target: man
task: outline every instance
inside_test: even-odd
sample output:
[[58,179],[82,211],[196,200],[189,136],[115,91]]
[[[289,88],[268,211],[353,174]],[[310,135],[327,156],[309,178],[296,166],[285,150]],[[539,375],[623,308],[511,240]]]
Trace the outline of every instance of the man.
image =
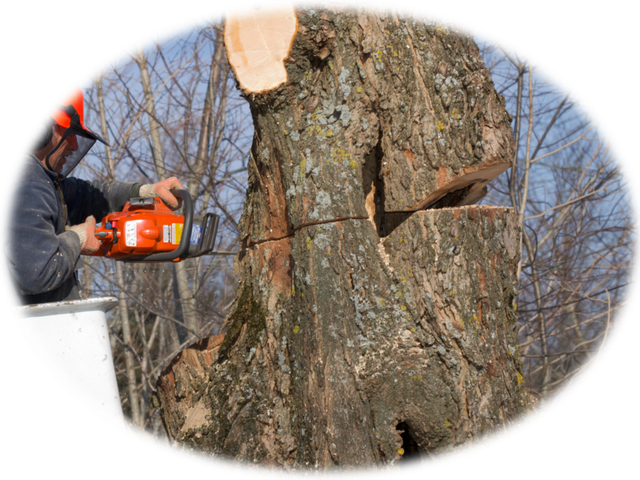
[[51,126],[29,156],[16,196],[13,214],[9,252],[11,273],[23,305],[80,299],[77,277],[81,254],[95,253],[101,244],[94,236],[96,221],[109,213],[121,210],[131,197],[159,197],[171,208],[176,209],[179,203],[169,189],[183,187],[175,177],[153,184],[146,185],[114,181],[86,181],[68,176],[97,140],[108,144],[83,124],[83,94],[79,89],[68,102],[53,113]]

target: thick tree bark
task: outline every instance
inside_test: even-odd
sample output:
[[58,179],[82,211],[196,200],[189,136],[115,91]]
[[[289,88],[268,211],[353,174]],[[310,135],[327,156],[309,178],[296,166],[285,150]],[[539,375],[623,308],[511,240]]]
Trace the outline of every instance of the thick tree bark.
[[[168,413],[182,399],[160,395],[170,436],[181,443],[240,460],[293,467],[367,466],[388,463],[418,452],[436,452],[465,442],[512,420],[525,406],[520,364],[516,351],[514,300],[517,294],[515,273],[519,257],[517,215],[507,208],[468,206],[481,198],[485,184],[509,166],[514,153],[509,117],[472,40],[438,26],[357,11],[297,11],[297,30],[286,65],[287,81],[274,90],[253,93],[245,90],[255,124],[248,192],[242,219],[243,247],[238,260],[240,287],[234,311],[227,320],[227,333],[204,377],[183,384],[181,416]],[[185,367],[179,360],[164,371],[161,382]]]
[[195,343],[176,356],[165,368],[157,383],[157,397],[163,408],[163,418],[167,431],[173,439],[178,438],[181,434],[201,425],[205,420],[207,412],[205,398],[195,392],[203,389],[198,387],[207,382],[207,371],[216,359],[218,350],[225,335],[215,335]]

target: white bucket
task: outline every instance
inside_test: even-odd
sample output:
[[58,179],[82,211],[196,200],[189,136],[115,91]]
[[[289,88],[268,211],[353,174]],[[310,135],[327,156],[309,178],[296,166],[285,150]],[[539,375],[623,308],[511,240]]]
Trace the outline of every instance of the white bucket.
[[59,368],[73,381],[79,383],[81,388],[87,392],[87,400],[94,403],[86,406],[104,418],[117,418],[124,423],[124,419],[116,379],[105,313],[114,308],[118,302],[114,297],[43,304],[19,307],[19,313],[25,317],[21,320],[29,331],[33,340],[38,343],[38,349],[48,363],[57,363]]

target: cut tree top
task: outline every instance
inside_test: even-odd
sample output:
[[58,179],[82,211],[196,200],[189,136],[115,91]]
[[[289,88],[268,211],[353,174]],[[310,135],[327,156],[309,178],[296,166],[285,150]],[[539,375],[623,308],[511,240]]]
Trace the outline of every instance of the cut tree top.
[[286,10],[265,12],[239,17],[229,16],[226,23],[225,34],[225,41],[229,61],[242,88],[249,92],[255,93],[272,89],[287,81],[287,73],[284,67],[283,60],[288,56],[297,28],[297,20],[293,8]]

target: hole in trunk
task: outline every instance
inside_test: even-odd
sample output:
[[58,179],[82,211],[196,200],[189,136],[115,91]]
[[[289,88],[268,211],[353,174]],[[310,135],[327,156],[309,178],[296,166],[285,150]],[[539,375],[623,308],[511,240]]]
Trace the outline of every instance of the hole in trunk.
[[411,429],[407,423],[401,422],[396,426],[396,430],[400,433],[402,440],[402,447],[401,447],[404,452],[400,460],[400,461],[404,462],[417,459],[420,455],[420,452],[418,444],[414,438],[412,434]]

